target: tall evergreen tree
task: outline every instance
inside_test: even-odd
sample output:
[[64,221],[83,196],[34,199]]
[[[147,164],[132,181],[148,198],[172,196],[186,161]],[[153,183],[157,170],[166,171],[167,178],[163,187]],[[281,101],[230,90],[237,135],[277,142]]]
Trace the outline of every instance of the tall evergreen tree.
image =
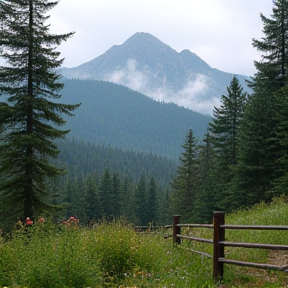
[[276,130],[277,140],[279,141],[280,149],[279,158],[277,164],[278,171],[277,176],[274,182],[275,189],[276,194],[281,194],[288,195],[288,85],[287,85],[280,89],[276,92],[275,101],[275,105],[277,112],[275,116],[277,120],[277,125]]
[[62,197],[61,201],[63,206],[66,207],[64,216],[65,218],[69,217],[74,214],[73,204],[72,204],[74,199],[75,187],[74,179],[72,179],[71,175],[68,173],[65,177],[65,178],[62,184],[62,191],[61,195]]
[[269,201],[274,195],[274,187],[275,179],[279,179],[283,172],[279,167],[279,159],[282,153],[282,148],[277,135],[277,128],[279,125],[279,118],[277,115],[279,111],[274,104],[278,102],[278,95],[277,91],[287,84],[288,52],[288,0],[274,0],[273,5],[272,14],[270,19],[261,14],[264,36],[259,40],[253,39],[253,46],[262,53],[262,57],[261,61],[255,61],[255,66],[257,71],[249,85],[255,90],[248,102],[243,120],[240,128],[239,147],[240,145],[237,169],[237,175],[235,178],[235,191],[239,196],[239,201],[238,206],[242,206],[251,205],[262,200]]
[[274,113],[273,104],[271,101],[270,95],[265,93],[261,94],[255,93],[248,101],[242,123],[240,124],[238,161],[235,172],[232,188],[234,189],[233,193],[235,196],[233,200],[234,208],[250,206],[262,200],[269,201],[272,197],[266,193],[271,189],[271,181],[275,179],[276,167],[276,152],[271,144],[270,139],[274,139],[273,135],[275,131],[271,120]]
[[96,175],[89,175],[86,179],[85,183],[84,198],[84,213],[86,217],[87,224],[92,224],[90,223],[101,218],[101,208],[100,204],[98,191],[97,186],[97,182]]
[[154,177],[151,177],[149,184],[147,196],[147,219],[149,223],[153,223],[154,226],[157,220],[158,205],[157,190],[157,186]]
[[135,213],[136,213],[135,210],[135,193],[134,195],[135,190],[132,183],[131,179],[130,179],[127,177],[126,176],[123,182],[123,205],[122,209],[123,209],[121,214],[131,221],[132,222],[136,222],[135,219],[136,218]]
[[222,95],[221,100],[221,104],[219,108],[215,107],[213,112],[214,116],[210,125],[209,132],[210,130],[213,145],[215,150],[216,162],[214,172],[218,179],[216,188],[218,196],[218,201],[222,201],[222,204],[218,203],[218,207],[222,207],[227,212],[231,206],[231,199],[227,200],[227,189],[234,175],[234,170],[232,169],[237,163],[237,157],[238,135],[240,123],[243,117],[245,106],[247,99],[247,93],[243,91],[243,89],[239,83],[238,79],[234,76],[230,84],[227,88],[227,95]]
[[158,215],[159,219],[158,224],[161,225],[166,225],[172,223],[173,219],[173,214],[171,211],[171,202],[170,195],[168,190],[165,190],[164,194],[160,200],[159,207],[159,211]]
[[219,179],[217,167],[217,161],[215,155],[214,147],[212,143],[212,138],[208,132],[202,142],[197,148],[196,168],[197,186],[197,192],[195,204],[195,215],[197,223],[210,223],[213,215],[213,211],[220,210],[220,204],[221,196],[217,193],[216,184],[218,183]]
[[118,217],[122,214],[124,202],[123,204],[124,197],[122,184],[118,173],[114,172],[112,178],[113,186],[114,204],[114,216]]
[[214,116],[210,125],[209,131],[211,132],[211,136],[216,152],[219,157],[218,161],[221,161],[222,165],[226,168],[237,163],[236,155],[237,147],[237,142],[239,126],[240,122],[243,117],[245,104],[247,99],[247,93],[243,91],[243,89],[240,84],[236,76],[234,76],[230,84],[227,88],[227,95],[221,95],[221,104],[219,108],[215,107],[213,112]]
[[173,210],[174,213],[181,215],[182,221],[193,221],[195,216],[194,207],[195,209],[196,183],[195,163],[196,151],[196,141],[191,128],[186,136],[184,143],[181,145],[184,150],[181,155],[179,160],[180,164],[178,167],[176,175],[172,181],[172,194],[171,198]]
[[264,89],[269,92],[274,91],[282,87],[287,83],[288,53],[288,11],[288,0],[274,0],[273,5],[271,19],[267,18],[261,12],[260,16],[263,23],[263,30],[264,36],[261,40],[253,39],[253,46],[262,53],[261,61],[254,61],[257,71],[250,86],[254,87],[255,92],[258,92],[258,88],[262,90]]
[[7,94],[7,107],[1,117],[7,129],[2,134],[3,141],[0,148],[1,154],[0,158],[1,164],[0,172],[1,182],[0,193],[2,204],[2,213],[6,218],[10,216],[12,221],[16,217],[30,217],[49,209],[45,179],[59,175],[64,172],[51,164],[50,157],[56,157],[59,152],[53,140],[62,137],[69,132],[58,128],[66,123],[60,114],[72,115],[71,113],[78,105],[65,105],[52,100],[60,98],[58,91],[64,87],[59,81],[61,76],[54,70],[62,64],[63,59],[58,59],[60,53],[55,50],[57,45],[71,37],[73,33],[59,35],[49,34],[49,25],[44,22],[50,17],[45,14],[59,3],[46,0],[2,0],[0,4],[0,45],[2,49],[0,57],[5,60],[5,66],[0,66],[0,95]]
[[143,174],[140,179],[136,188],[135,193],[135,199],[134,197],[135,203],[135,214],[136,216],[139,220],[139,224],[142,225],[146,225],[148,224],[147,213],[147,187],[146,178],[145,174]]
[[107,169],[106,169],[103,174],[100,181],[99,190],[99,195],[101,206],[102,212],[102,216],[105,217],[114,217],[115,215],[115,196],[113,192],[113,180],[109,170]]

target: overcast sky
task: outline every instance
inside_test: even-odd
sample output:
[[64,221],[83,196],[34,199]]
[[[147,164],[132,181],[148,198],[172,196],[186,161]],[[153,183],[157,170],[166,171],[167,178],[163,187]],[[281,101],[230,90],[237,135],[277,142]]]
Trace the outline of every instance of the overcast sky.
[[61,56],[65,57],[64,67],[74,67],[93,59],[104,53],[112,46],[121,44],[136,32],[148,32],[178,52],[187,49],[195,53],[212,67],[227,72],[248,75],[252,75],[255,71],[253,61],[258,60],[260,56],[256,49],[252,47],[252,38],[261,39],[263,26],[260,16],[261,12],[270,18],[272,11],[272,0],[60,0],[59,4],[50,11],[51,19],[51,32],[56,33],[64,33],[74,31],[77,33],[57,49],[62,52]]

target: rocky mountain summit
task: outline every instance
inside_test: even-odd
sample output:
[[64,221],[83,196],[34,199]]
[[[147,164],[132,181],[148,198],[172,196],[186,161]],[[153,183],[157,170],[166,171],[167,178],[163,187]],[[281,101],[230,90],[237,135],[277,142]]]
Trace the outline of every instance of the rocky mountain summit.
[[[214,106],[218,106],[221,95],[226,93],[226,88],[231,82],[233,74],[224,72],[211,67],[204,61],[194,53],[188,50],[184,50],[179,53],[149,33],[140,32],[133,35],[121,45],[115,45],[98,57],[88,62],[73,68],[62,68],[61,73],[67,78],[90,79],[104,80],[123,85],[157,100],[175,103],[181,106],[206,114],[212,114]],[[244,89],[249,92],[245,79],[249,78],[248,76],[238,75],[235,73]]]

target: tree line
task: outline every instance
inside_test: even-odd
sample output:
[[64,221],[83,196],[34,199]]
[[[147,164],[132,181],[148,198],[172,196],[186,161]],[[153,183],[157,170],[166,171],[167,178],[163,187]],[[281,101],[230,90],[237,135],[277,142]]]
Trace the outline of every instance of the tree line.
[[60,168],[55,160],[60,152],[56,140],[65,136],[70,131],[62,128],[66,121],[62,115],[71,116],[79,104],[59,104],[60,93],[63,85],[60,81],[61,75],[54,69],[61,65],[63,59],[58,59],[60,54],[54,48],[74,34],[51,35],[45,22],[49,17],[45,14],[58,3],[45,0],[1,0],[0,5],[0,55],[6,62],[0,69],[0,94],[5,100],[0,103],[0,212],[1,226],[11,226],[17,218],[36,217],[45,213],[59,216],[63,213],[74,213],[88,220],[125,215],[132,221],[142,225],[148,222],[166,222],[174,213],[181,214],[183,221],[209,222],[213,210],[222,210],[226,212],[248,207],[261,201],[269,202],[274,197],[282,194],[287,195],[288,171],[288,90],[287,86],[288,46],[288,0],[274,0],[271,19],[261,14],[264,35],[261,40],[253,39],[252,45],[263,54],[261,61],[255,61],[256,72],[249,83],[253,93],[247,96],[235,76],[228,87],[226,95],[222,95],[220,107],[215,107],[212,120],[203,139],[200,143],[196,141],[193,129],[189,130],[184,140],[177,170],[171,181],[170,189],[158,183],[154,175],[141,174],[140,178],[132,179],[108,168],[97,174],[94,170],[84,175],[76,168],[64,178],[57,178],[65,173],[65,167]]
[[144,174],[148,177],[153,176],[159,185],[168,185],[175,173],[177,165],[177,162],[167,157],[150,153],[146,153],[142,152],[104,145],[100,145],[73,138],[68,138],[57,142],[56,141],[58,147],[61,152],[58,156],[54,163],[59,167],[63,167],[71,176],[81,174],[85,177],[92,173],[102,174],[105,169],[119,173],[119,177],[127,177],[136,182]]
[[246,208],[262,201],[269,202],[276,196],[288,194],[288,88],[287,70],[288,66],[288,21],[288,0],[274,0],[271,19],[261,14],[264,35],[261,40],[253,39],[253,46],[262,53],[262,61],[255,61],[256,72],[249,83],[253,91],[251,95],[246,95],[235,76],[227,89],[227,95],[222,95],[220,107],[214,109],[213,118],[202,144],[198,148],[191,130],[183,145],[184,151],[180,159],[181,163],[178,169],[176,177],[173,181],[173,190],[171,196],[171,204],[175,212],[182,214],[185,219],[191,221],[196,220],[209,221],[212,210],[222,210],[226,212],[230,212],[236,209]]
[[143,174],[137,182],[128,177],[121,177],[118,172],[113,172],[106,168],[101,174],[91,173],[85,177],[81,174],[72,177],[68,174],[60,183],[55,183],[50,187],[52,196],[52,203],[62,208],[59,212],[54,215],[59,222],[72,216],[77,217],[82,225],[90,225],[104,219],[109,220],[115,219],[123,217],[128,221],[137,225],[158,225],[167,223],[167,217],[168,198],[164,196],[168,195],[168,188],[158,185],[153,176],[149,177]]

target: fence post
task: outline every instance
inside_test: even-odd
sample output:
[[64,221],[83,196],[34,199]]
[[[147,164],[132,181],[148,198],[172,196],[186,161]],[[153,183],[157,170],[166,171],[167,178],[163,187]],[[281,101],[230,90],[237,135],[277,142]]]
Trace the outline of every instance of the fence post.
[[176,244],[181,244],[181,239],[177,237],[178,236],[176,235],[181,233],[181,227],[179,227],[176,225],[180,223],[180,217],[181,216],[177,215],[175,217],[174,215],[173,222],[173,243]]
[[223,258],[224,256],[224,247],[223,245],[219,245],[219,242],[224,241],[225,241],[225,228],[221,228],[220,225],[224,225],[225,223],[225,213],[223,212],[214,212],[213,219],[214,229],[213,250],[213,276],[214,282],[217,282],[222,280],[223,279],[224,269],[224,263],[220,262],[219,261],[219,257]]

